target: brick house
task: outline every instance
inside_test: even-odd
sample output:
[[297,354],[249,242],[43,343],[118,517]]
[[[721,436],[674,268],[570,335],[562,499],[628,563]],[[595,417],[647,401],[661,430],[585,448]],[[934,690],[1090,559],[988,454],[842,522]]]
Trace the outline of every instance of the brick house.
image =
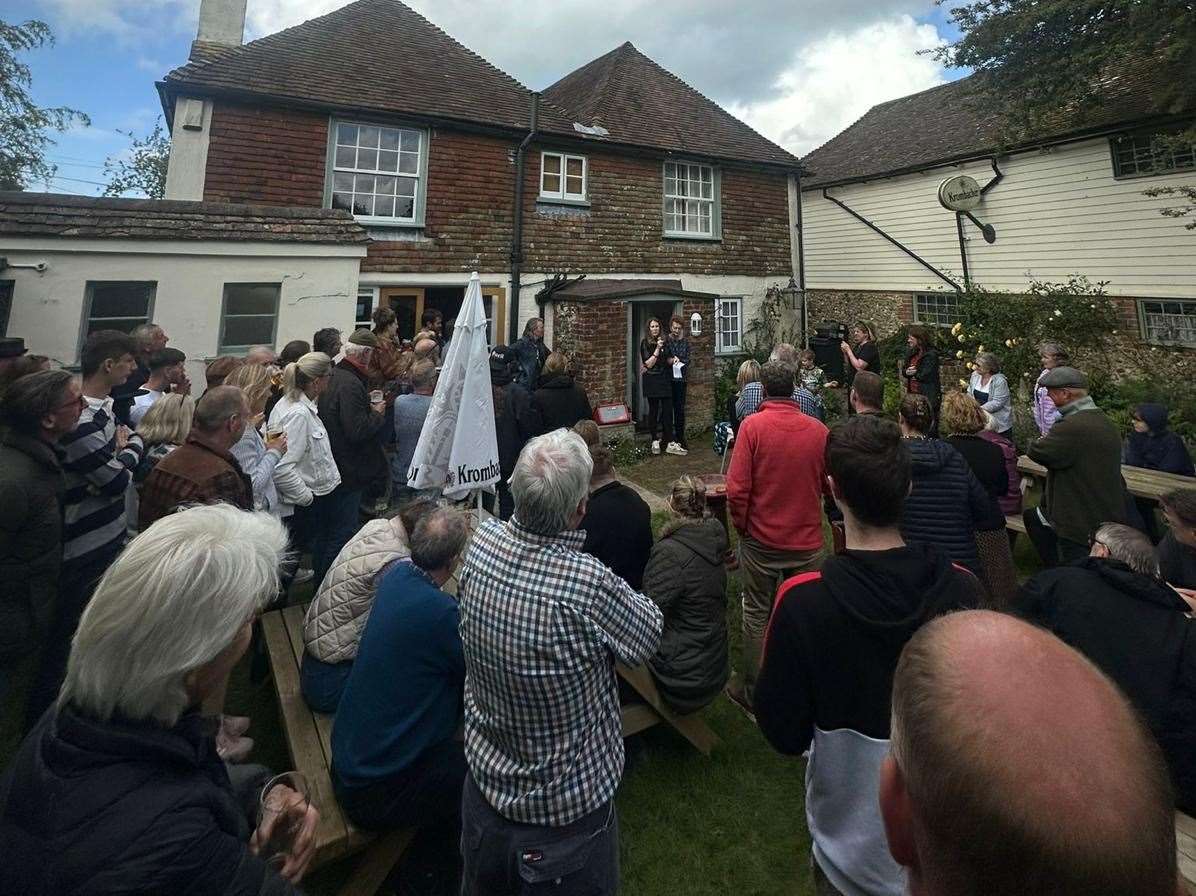
[[[625,43],[535,94],[396,0],[360,0],[322,17],[242,46],[243,6],[205,0],[190,60],[157,84],[173,135],[166,195],[176,199],[349,209],[372,238],[360,268],[356,307],[330,298],[325,307],[328,324],[346,327],[365,321],[380,303],[399,313],[401,333],[411,335],[427,307],[455,316],[470,271],[480,272],[493,343],[512,341],[533,316],[545,317],[547,341],[575,354],[592,400],[640,404],[631,349],[648,315],[701,315],[700,360],[694,360],[690,420],[708,421],[716,353],[737,353],[754,309],[770,287],[787,283],[796,268],[791,222],[797,199],[798,161]],[[548,301],[544,289],[560,274],[583,283],[636,281],[638,288],[590,288]]]

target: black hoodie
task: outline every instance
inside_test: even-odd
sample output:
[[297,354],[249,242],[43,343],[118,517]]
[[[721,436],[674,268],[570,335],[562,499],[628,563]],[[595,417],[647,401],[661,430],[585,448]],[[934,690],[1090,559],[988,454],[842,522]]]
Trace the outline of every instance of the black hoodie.
[[801,574],[782,584],[766,635],[763,661],[754,692],[754,707],[760,729],[776,750],[790,755],[812,750],[806,777],[806,816],[818,866],[840,892],[898,895],[905,891],[903,873],[887,852],[877,796],[879,766],[888,750],[892,679],[903,647],[922,624],[941,613],[979,606],[984,592],[978,579],[934,545],[916,544],[885,551],[843,553],[826,560],[820,572]]
[[1173,589],[1156,579],[1136,572],[1117,560],[1090,557],[1071,565],[1042,571],[1021,588],[1015,607],[1025,618],[1044,627],[1088,657],[1120,687],[1142,715],[1162,747],[1172,773],[1178,807],[1189,813],[1196,811],[1196,623],[1187,616],[1188,606]]

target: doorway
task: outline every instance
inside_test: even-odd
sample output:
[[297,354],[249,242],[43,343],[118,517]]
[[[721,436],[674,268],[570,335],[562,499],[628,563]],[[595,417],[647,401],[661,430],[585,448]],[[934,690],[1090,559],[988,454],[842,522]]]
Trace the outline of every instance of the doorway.
[[641,364],[639,350],[641,340],[645,338],[648,323],[653,317],[660,321],[662,333],[667,337],[670,318],[680,310],[679,303],[674,301],[656,300],[646,300],[631,302],[631,330],[629,336],[629,373],[628,377],[631,409],[638,428],[645,428],[648,412],[648,405],[642,394],[640,371]]
[[[460,311],[466,288],[462,287],[383,287],[380,292],[380,302],[389,306],[396,312],[399,336],[404,339],[411,339],[419,329],[420,320],[425,309],[434,308],[442,312],[444,323],[443,338],[447,341],[451,338],[453,325]],[[506,317],[506,292],[503,288],[482,286],[483,307],[488,326],[488,343],[493,346],[502,340]]]

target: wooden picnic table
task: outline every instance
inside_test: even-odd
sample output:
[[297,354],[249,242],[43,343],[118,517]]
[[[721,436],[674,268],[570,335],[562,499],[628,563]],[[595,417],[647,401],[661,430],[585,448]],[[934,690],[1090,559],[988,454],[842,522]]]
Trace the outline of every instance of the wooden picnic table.
[[[1162,495],[1176,488],[1196,488],[1196,478],[1125,465],[1121,465],[1122,475],[1130,494],[1157,502]],[[1022,474],[1031,476],[1037,479],[1044,479],[1048,472],[1046,468],[1031,459],[1026,455],[1021,455],[1018,460],[1018,469]]]

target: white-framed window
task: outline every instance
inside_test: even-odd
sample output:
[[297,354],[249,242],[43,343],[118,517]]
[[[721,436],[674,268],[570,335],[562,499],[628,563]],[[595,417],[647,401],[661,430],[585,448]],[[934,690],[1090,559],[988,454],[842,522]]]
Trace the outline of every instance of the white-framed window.
[[354,216],[366,223],[381,224],[422,224],[427,158],[427,133],[419,129],[334,121],[331,131],[328,202],[332,208],[349,210]]
[[242,352],[255,345],[273,345],[275,341],[281,284],[276,283],[225,283],[223,293],[218,348],[220,354]]
[[932,326],[950,328],[961,319],[961,306],[959,293],[952,291],[944,291],[914,295],[913,300],[913,319],[915,323]]
[[1150,133],[1121,135],[1110,139],[1114,178],[1142,177],[1165,174],[1177,171],[1196,169],[1196,144],[1173,146],[1166,143],[1166,135]]
[[716,354],[736,354],[742,350],[743,325],[743,301],[741,297],[721,297],[718,302],[716,312],[716,342],[715,346]]
[[357,294],[355,317],[355,325],[358,329],[372,327],[372,315],[375,307],[376,289],[369,287],[360,287]]
[[574,202],[584,202],[587,198],[587,160],[585,156],[575,155],[553,152],[542,152],[541,160],[540,199]]
[[680,162],[665,162],[663,199],[664,236],[714,239],[719,236],[719,183],[718,172],[710,165]]
[[90,333],[100,330],[117,330],[128,333],[138,326],[151,322],[157,283],[153,281],[87,281],[85,288],[85,294],[82,325],[79,343],[80,347]]
[[1196,301],[1184,300],[1142,300],[1138,303],[1144,340],[1153,343],[1191,347],[1196,347]]

